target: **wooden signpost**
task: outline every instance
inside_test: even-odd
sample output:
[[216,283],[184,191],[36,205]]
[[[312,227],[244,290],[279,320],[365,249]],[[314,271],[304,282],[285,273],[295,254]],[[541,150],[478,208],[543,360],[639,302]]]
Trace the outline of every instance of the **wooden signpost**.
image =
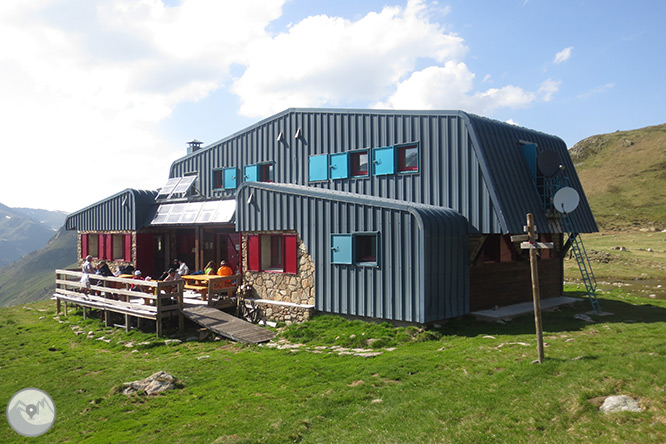
[[534,307],[535,323],[537,338],[538,363],[542,363],[544,359],[544,352],[540,302],[540,295],[537,258],[538,250],[543,249],[553,249],[553,243],[545,243],[537,241],[536,228],[532,213],[527,213],[527,224],[524,228],[527,234],[523,235],[512,236],[511,239],[514,242],[521,242],[521,249],[529,249],[531,275]]

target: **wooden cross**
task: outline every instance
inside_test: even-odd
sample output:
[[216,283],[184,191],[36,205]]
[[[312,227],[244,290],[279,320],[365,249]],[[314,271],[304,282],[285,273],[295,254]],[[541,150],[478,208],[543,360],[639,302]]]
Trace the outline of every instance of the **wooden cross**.
[[554,248],[553,243],[537,242],[536,226],[534,224],[533,213],[527,213],[527,224],[523,229],[528,233],[525,235],[510,236],[513,242],[521,242],[521,249],[529,249],[531,275],[534,307],[535,323],[537,338],[538,363],[542,363],[544,359],[543,334],[542,330],[540,300],[539,280],[538,273],[537,252],[541,249],[550,249]]

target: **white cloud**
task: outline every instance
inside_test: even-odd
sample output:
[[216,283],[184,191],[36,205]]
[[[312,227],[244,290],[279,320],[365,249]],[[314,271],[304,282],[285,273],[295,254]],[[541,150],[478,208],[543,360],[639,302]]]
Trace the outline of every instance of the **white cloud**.
[[500,88],[492,88],[479,92],[473,92],[473,85],[474,75],[464,63],[449,61],[443,67],[432,66],[416,72],[404,81],[399,83],[395,92],[385,101],[376,103],[375,107],[402,109],[461,109],[480,114],[491,114],[499,108],[525,108],[538,100],[549,101],[559,87],[559,83],[551,80],[544,81],[537,91],[527,91],[511,84]]
[[404,7],[386,7],[379,12],[372,12],[355,21],[321,15],[306,18],[253,52],[246,71],[233,85],[233,91],[241,98],[241,113],[247,116],[262,117],[290,106],[333,106],[359,102],[373,102],[391,93],[396,83],[410,75],[419,60],[424,59],[439,63],[462,58],[468,50],[461,37],[444,31],[442,26],[430,20],[431,12],[423,1],[412,0]]
[[508,124],[516,126],[520,126],[521,125],[513,120],[513,119],[509,119],[505,121],[505,123],[509,123]]
[[199,100],[218,88],[228,75],[229,65],[245,60],[252,47],[267,38],[265,27],[281,14],[282,0],[248,0],[239,2],[208,0],[183,0],[178,7],[168,8],[160,0],[59,0],[26,2],[9,0],[0,3],[0,58],[0,119],[5,147],[0,175],[0,202],[13,206],[29,205],[43,208],[74,210],[104,198],[127,187],[154,189],[162,185],[167,176],[170,163],[185,153],[184,146],[174,147],[157,135],[157,126],[181,102]]
[[554,59],[553,62],[555,64],[559,64],[569,60],[572,54],[573,47],[567,47],[556,54]]
[[[447,30],[440,22],[449,9],[425,0],[409,0],[402,6],[388,6],[352,20],[324,15],[309,16],[272,35],[267,30],[270,23],[281,17],[285,0],[183,0],[167,6],[161,0],[9,0],[0,2],[0,70],[0,118],[5,146],[0,178],[0,203],[21,207],[29,195],[29,206],[53,209],[76,210],[128,187],[155,189],[163,184],[171,161],[184,154],[184,146],[175,147],[158,136],[158,127],[182,102],[202,100],[223,87],[238,95],[242,116],[261,117],[295,106],[337,106],[462,109],[487,115],[499,108],[523,108],[539,100],[549,101],[560,85],[549,79],[533,92],[512,84],[480,91],[475,88],[476,76],[464,62],[468,49],[463,38]],[[232,65],[244,71],[231,79]],[[481,83],[493,81],[489,73]]]
[[551,79],[546,79],[541,85],[538,90],[539,95],[544,102],[549,102],[554,94],[558,92],[561,82],[559,81],[555,81]]
[[577,98],[582,99],[586,99],[594,95],[601,94],[615,87],[615,84],[611,82],[601,85],[598,86],[590,90],[584,92],[578,95]]
[[[482,114],[490,114],[500,108],[524,108],[538,100],[548,101],[557,90],[557,82],[547,81],[536,91],[527,91],[518,86],[510,85],[475,92],[475,75],[464,62],[468,49],[461,37],[448,31],[440,24],[434,21],[435,14],[430,5],[421,0],[410,0],[405,7],[386,7],[379,12],[371,12],[355,21],[321,15],[307,18],[295,24],[286,32],[276,36],[254,52],[246,70],[233,84],[232,89],[241,100],[241,114],[252,117],[264,117],[289,107],[357,106],[364,107],[404,109],[462,109]],[[482,78],[482,83],[490,82],[493,78],[488,74]],[[417,66],[426,66],[417,71]]]

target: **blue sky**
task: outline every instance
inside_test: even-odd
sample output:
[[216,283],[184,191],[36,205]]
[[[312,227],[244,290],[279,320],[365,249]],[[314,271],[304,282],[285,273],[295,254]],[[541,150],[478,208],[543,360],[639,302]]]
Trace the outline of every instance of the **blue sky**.
[[187,141],[196,138],[210,144],[281,110],[292,107],[338,107],[412,109],[459,109],[557,135],[570,146],[592,135],[665,123],[666,34],[662,31],[666,1],[511,0],[387,1],[261,0],[228,1],[216,0],[3,0],[0,4],[0,120],[5,147],[0,177],[0,204],[75,211],[126,188],[155,189],[164,184],[171,162],[185,154]]

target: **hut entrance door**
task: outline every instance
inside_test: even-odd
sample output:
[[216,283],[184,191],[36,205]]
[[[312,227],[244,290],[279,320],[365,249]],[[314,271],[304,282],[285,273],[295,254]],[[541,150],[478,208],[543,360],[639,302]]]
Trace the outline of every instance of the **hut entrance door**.
[[230,233],[217,233],[217,252],[216,257],[218,258],[217,263],[218,265],[221,260],[226,260],[235,273],[240,273],[240,233],[232,232]]

